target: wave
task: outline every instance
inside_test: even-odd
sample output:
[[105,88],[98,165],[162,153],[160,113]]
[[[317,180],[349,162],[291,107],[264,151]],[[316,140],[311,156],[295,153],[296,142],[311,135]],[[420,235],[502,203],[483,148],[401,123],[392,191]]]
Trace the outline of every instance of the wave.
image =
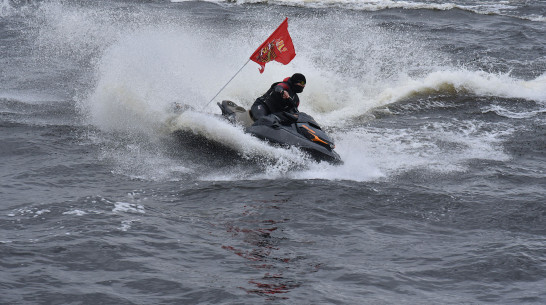
[[[483,15],[492,15],[503,16],[537,22],[546,22],[546,16],[534,13],[526,14],[520,10],[535,11],[541,6],[541,3],[534,3],[527,1],[522,4],[521,1],[477,1],[473,3],[464,2],[466,3],[448,2],[446,3],[416,0],[412,1],[376,0],[204,0],[207,2],[230,5],[234,4],[238,5],[253,4],[267,4],[296,7],[319,8],[336,8],[367,11],[378,11],[390,9],[425,10],[438,10],[443,11],[456,10],[461,10]],[[42,6],[42,2],[37,0],[31,1],[0,0],[0,17],[21,16],[29,14],[34,10]],[[171,3],[192,2],[196,0],[170,0]],[[536,6],[534,10],[532,6]]]
[[41,92],[40,93],[30,92],[5,91],[4,91],[0,93],[0,101],[15,102],[25,104],[41,104],[54,101],[62,101],[63,97],[56,95],[49,94]]
[[[113,124],[118,128],[129,130],[147,125],[146,121],[151,117],[155,127],[149,126],[143,129],[164,130],[166,134],[176,131],[189,132],[209,141],[217,142],[237,152],[242,159],[253,160],[271,160],[263,164],[265,171],[257,173],[252,170],[209,170],[204,173],[194,167],[194,160],[179,160],[182,164],[173,165],[168,159],[162,159],[154,152],[143,152],[141,143],[125,152],[116,151],[118,167],[115,173],[126,174],[143,179],[169,179],[189,174],[205,180],[272,179],[284,178],[297,179],[339,179],[357,181],[375,180],[420,168],[435,172],[444,173],[467,171],[469,159],[483,159],[505,161],[510,158],[499,147],[505,138],[515,131],[511,126],[500,123],[493,127],[492,123],[462,120],[452,118],[440,123],[436,122],[424,123],[426,127],[416,130],[410,127],[394,129],[352,126],[348,128],[334,129],[332,133],[345,164],[338,166],[312,162],[296,149],[275,148],[243,132],[240,127],[232,125],[216,115],[199,111],[188,110],[178,114],[164,112],[152,113],[153,99],[136,103],[119,91],[112,91],[115,97],[95,100],[98,104],[108,104],[112,101],[125,104],[125,108],[113,108],[99,115],[109,114],[98,126],[104,128]],[[507,76],[495,76],[482,72],[460,71],[442,71],[419,80],[409,81],[405,90],[399,90],[398,95],[386,99],[393,102],[424,94],[459,94],[459,92],[514,96],[535,95],[521,90],[533,82],[519,82]],[[131,112],[139,119],[125,120]],[[507,82],[513,82],[512,86],[501,87]],[[139,162],[134,164],[136,151]]]
[[[244,133],[241,128],[232,125],[216,116],[221,111],[213,104],[204,108],[206,103],[245,59],[256,38],[234,44],[230,42],[236,34],[222,38],[204,29],[180,31],[178,27],[162,26],[146,26],[123,35],[103,51],[96,68],[96,82],[90,95],[82,100],[82,109],[93,126],[105,131],[145,134],[148,142],[159,136],[181,130],[220,144],[236,152],[241,160],[258,160],[256,164],[264,170],[257,173],[255,169],[204,169],[195,156],[185,159],[174,159],[136,140],[122,149],[114,148],[105,152],[103,157],[115,160],[114,172],[142,179],[178,179],[182,176],[191,175],[207,180],[268,179],[286,178],[345,179],[357,181],[376,179],[423,167],[436,172],[464,171],[469,158],[505,160],[509,157],[498,148],[500,139],[511,132],[510,127],[500,126],[496,134],[481,133],[485,128],[478,122],[464,122],[452,121],[423,130],[362,128],[350,120],[367,114],[374,108],[425,95],[457,95],[462,94],[525,99],[546,103],[546,74],[531,80],[521,80],[511,76],[436,64],[436,54],[425,46],[399,39],[396,33],[382,31],[372,27],[353,26],[360,32],[338,32],[340,41],[349,37],[357,41],[358,47],[338,41],[340,47],[334,54],[317,47],[310,37],[298,37],[303,41],[298,58],[289,66],[269,64],[264,74],[259,75],[255,66],[247,66],[221,95],[220,99],[231,99],[248,108],[254,99],[280,76],[303,70],[310,81],[302,97],[301,110],[309,113],[331,131],[345,165],[333,166],[311,162],[299,150],[275,148]],[[194,109],[174,116],[171,106],[176,102]],[[300,28],[310,27],[316,21],[300,20]],[[211,47],[210,40],[217,41],[217,46]]]
[[546,74],[531,80],[524,80],[512,77],[507,74],[497,74],[454,67],[430,72],[421,77],[412,77],[402,73],[397,79],[378,84],[373,92],[366,89],[367,85],[363,85],[352,88],[342,88],[352,93],[344,98],[343,103],[335,103],[331,109],[321,110],[321,105],[327,104],[331,97],[314,94],[303,102],[305,108],[310,108],[310,112],[316,117],[332,126],[352,125],[355,118],[361,118],[369,116],[372,110],[389,105],[420,97],[473,95],[484,97],[512,98],[527,100],[546,105]]
[[[546,22],[546,16],[535,14],[524,15],[517,11],[523,5],[516,1],[478,1],[473,4],[465,3],[461,4],[453,2],[443,3],[439,3],[428,1],[405,1],[383,0],[283,0],[208,0],[208,2],[219,3],[234,3],[239,5],[248,4],[266,4],[314,8],[337,8],[368,11],[377,11],[391,9],[426,10],[439,10],[444,11],[457,9],[483,15],[494,15],[503,16],[538,22]],[[190,0],[170,0],[174,3],[192,1]],[[531,5],[527,2],[526,5]]]
[[488,96],[508,98],[520,98],[543,103],[546,103],[546,73],[533,80],[523,80],[514,78],[507,74],[495,74],[482,71],[474,71],[462,69],[454,69],[452,70],[434,71],[422,78],[405,80],[398,86],[394,88],[385,90],[380,96],[381,99],[389,102],[396,102],[409,97],[434,94],[451,94],[468,93],[483,96]]
[[[429,130],[362,128],[362,121],[357,126],[350,120],[367,114],[374,108],[422,95],[471,94],[486,96],[520,98],[546,103],[546,75],[530,80],[521,80],[506,74],[496,74],[450,66],[448,60],[416,34],[380,28],[369,20],[332,13],[326,21],[311,15],[291,20],[292,36],[298,43],[298,55],[289,66],[269,63],[264,74],[259,74],[255,65],[248,65],[222,93],[219,99],[231,99],[248,108],[256,97],[262,94],[270,84],[296,72],[304,72],[310,81],[302,97],[301,110],[309,113],[331,131],[345,165],[333,166],[309,161],[299,150],[275,148],[246,134],[240,128],[231,125],[216,116],[220,111],[214,104],[203,106],[246,60],[257,45],[272,29],[269,23],[260,21],[262,16],[251,16],[260,22],[234,21],[235,26],[218,29],[217,25],[191,19],[181,20],[177,12],[148,13],[143,10],[122,18],[106,8],[91,10],[58,4],[44,4],[41,32],[38,38],[42,50],[54,54],[74,54],[75,59],[92,58],[88,64],[93,66],[91,88],[77,98],[82,115],[90,125],[101,131],[94,134],[103,151],[101,157],[113,162],[114,173],[147,180],[178,180],[187,176],[207,180],[265,179],[288,178],[345,179],[359,181],[382,178],[392,174],[424,167],[438,172],[465,171],[468,158],[504,160],[508,157],[498,150],[498,142],[505,134],[466,133],[467,125],[457,121],[434,126]],[[201,165],[197,155],[171,156],[156,138],[165,137],[178,129],[218,143],[236,152],[239,160],[255,162],[249,168],[226,167],[218,169],[205,162]],[[179,103],[194,109],[177,115],[172,114],[172,103]],[[470,130],[486,129],[477,122],[470,122]],[[448,144],[458,149],[444,148],[446,134],[451,137]],[[337,48],[324,48],[325,41],[335,44]],[[510,129],[501,126],[500,130],[510,133]],[[73,18],[60,18],[67,13]],[[184,142],[177,149],[184,149]]]
[[514,119],[527,119],[539,116],[540,115],[546,113],[546,109],[543,109],[531,111],[513,111],[501,106],[497,105],[491,105],[482,109],[483,113],[487,113],[492,112],[499,116]]

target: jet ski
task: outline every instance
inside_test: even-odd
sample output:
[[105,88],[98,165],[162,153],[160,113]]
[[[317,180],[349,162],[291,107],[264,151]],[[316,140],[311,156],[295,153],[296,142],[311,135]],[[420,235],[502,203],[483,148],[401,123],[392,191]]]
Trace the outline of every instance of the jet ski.
[[252,117],[250,111],[228,100],[217,103],[222,112],[222,116],[233,123],[242,125],[247,133],[276,145],[287,146],[294,146],[306,152],[314,159],[318,161],[325,161],[335,164],[339,164],[343,163],[339,155],[334,151],[335,145],[331,138],[327,136],[312,116],[302,112],[295,114],[287,113],[287,112],[271,114],[256,120]]

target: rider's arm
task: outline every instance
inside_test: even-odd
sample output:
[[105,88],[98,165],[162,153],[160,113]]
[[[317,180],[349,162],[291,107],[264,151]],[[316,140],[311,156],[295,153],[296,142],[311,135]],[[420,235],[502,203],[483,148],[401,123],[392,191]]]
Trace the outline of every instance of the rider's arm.
[[288,86],[283,84],[283,83],[281,83],[274,87],[274,92],[278,94],[278,96],[282,98],[282,99],[286,99],[290,98],[290,96],[288,92],[286,86]]

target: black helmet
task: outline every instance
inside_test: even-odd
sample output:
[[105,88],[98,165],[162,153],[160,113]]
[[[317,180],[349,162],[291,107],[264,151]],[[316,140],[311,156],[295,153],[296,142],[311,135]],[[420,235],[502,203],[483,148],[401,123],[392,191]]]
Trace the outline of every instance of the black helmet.
[[304,75],[300,73],[296,73],[292,75],[290,79],[293,84],[297,84],[304,85],[306,84],[306,79]]
[[297,93],[301,93],[302,92],[304,88],[306,83],[306,79],[304,75],[299,73],[294,73],[290,79],[290,80],[293,85],[292,86],[293,90]]

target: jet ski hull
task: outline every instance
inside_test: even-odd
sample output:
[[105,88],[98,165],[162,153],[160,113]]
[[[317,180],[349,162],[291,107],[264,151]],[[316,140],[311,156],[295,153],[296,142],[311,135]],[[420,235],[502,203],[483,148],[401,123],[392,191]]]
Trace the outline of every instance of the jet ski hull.
[[218,104],[222,111],[222,115],[234,123],[242,124],[245,128],[245,131],[261,139],[277,145],[292,147],[296,147],[306,152],[314,159],[318,161],[326,161],[334,164],[338,164],[342,163],[340,156],[333,150],[334,146],[333,142],[320,128],[312,117],[302,112],[298,114],[297,119],[294,115],[294,121],[290,122],[283,121],[277,115],[270,115],[263,117],[256,121],[252,118],[250,112],[230,101],[224,101]]

